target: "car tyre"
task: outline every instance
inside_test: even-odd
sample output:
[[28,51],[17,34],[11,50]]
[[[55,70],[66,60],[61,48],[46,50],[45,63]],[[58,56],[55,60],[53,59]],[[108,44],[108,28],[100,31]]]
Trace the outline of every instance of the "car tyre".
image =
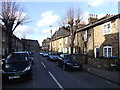
[[28,77],[28,80],[32,80],[33,76],[32,75],[32,71]]
[[81,64],[79,70],[82,71],[82,66]]
[[65,63],[63,66],[63,70],[66,71],[67,69]]
[[59,62],[57,62],[57,66],[59,66]]

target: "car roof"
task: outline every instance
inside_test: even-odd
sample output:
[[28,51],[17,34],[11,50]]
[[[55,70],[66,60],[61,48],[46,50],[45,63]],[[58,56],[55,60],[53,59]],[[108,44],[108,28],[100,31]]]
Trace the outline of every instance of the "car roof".
[[60,54],[63,55],[71,55],[69,54]]
[[13,52],[18,54],[21,53],[30,53],[27,51],[22,51],[18,52]]

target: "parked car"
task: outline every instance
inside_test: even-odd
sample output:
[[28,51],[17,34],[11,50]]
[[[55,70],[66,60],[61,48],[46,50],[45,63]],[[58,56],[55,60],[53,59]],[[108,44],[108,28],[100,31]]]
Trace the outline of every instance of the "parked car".
[[58,57],[57,53],[53,52],[50,52],[48,58],[47,57],[48,60],[57,61]]
[[32,77],[32,64],[30,59],[29,56],[28,52],[15,52],[9,55],[8,56],[4,61],[3,59],[2,70],[2,80],[4,81],[8,80],[6,81],[11,80],[16,80],[27,79],[31,79]]
[[46,57],[49,56],[48,52],[44,52],[42,56]]
[[40,51],[39,55],[43,55],[44,51]]
[[63,70],[74,69],[82,70],[82,64],[81,64],[76,61],[75,62],[75,57],[72,55],[66,54],[61,54],[59,57],[58,61],[57,59],[57,66],[59,66],[63,68]]

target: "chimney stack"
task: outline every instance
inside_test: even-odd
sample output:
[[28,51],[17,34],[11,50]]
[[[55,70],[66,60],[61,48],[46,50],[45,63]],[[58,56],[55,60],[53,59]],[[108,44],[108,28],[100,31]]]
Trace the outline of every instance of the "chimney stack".
[[98,15],[93,14],[89,14],[88,23],[92,23],[97,21],[98,19]]

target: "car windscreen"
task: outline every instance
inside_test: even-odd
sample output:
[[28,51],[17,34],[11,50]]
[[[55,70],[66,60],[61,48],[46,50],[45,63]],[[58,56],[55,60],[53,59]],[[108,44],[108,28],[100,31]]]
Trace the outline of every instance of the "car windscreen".
[[58,55],[55,53],[50,53],[50,55]]
[[64,55],[64,59],[68,60],[72,60],[74,58],[70,55]]
[[49,54],[46,52],[44,52],[44,54]]
[[29,59],[28,54],[26,53],[16,53],[9,55],[6,60],[6,63],[8,63],[21,62],[28,61]]

